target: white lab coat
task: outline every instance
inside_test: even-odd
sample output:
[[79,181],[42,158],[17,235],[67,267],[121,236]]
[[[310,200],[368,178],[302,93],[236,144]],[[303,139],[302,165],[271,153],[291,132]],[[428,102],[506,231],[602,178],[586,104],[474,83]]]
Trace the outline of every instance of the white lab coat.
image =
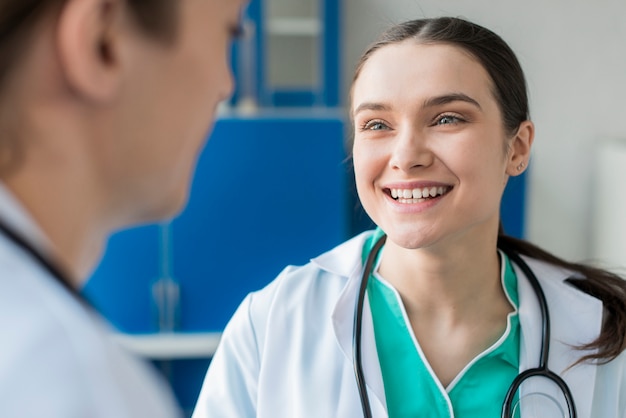
[[[355,302],[362,273],[361,251],[367,232],[298,268],[289,267],[274,281],[261,291],[250,294],[243,302],[226,328],[203,385],[193,418],[241,417],[278,418],[362,417],[360,401],[353,371],[352,336]],[[535,260],[527,260],[541,282],[549,304],[552,324],[551,349],[549,367],[563,377],[573,391],[579,418],[622,418],[626,416],[625,355],[604,366],[577,365],[567,370],[583,353],[571,349],[571,345],[592,341],[600,330],[602,315],[601,302],[563,282],[569,276],[567,272]],[[520,357],[521,369],[537,366],[541,336],[541,321],[535,294],[521,271],[517,268],[522,338]],[[387,417],[383,383],[377,355],[371,315],[366,297],[363,324],[363,368],[374,418]],[[522,385],[522,393],[554,394],[554,387],[543,379],[535,378]],[[523,418],[552,416],[541,413],[541,401],[538,406],[529,403],[523,411]]]
[[[86,308],[36,262],[0,232],[0,418],[46,417],[51,418],[99,418],[176,417],[180,415],[174,399],[164,383],[149,366],[127,353],[111,339],[108,326],[98,314]],[[19,205],[0,184],[0,216],[3,222],[31,239],[41,251],[46,247],[45,239]]]

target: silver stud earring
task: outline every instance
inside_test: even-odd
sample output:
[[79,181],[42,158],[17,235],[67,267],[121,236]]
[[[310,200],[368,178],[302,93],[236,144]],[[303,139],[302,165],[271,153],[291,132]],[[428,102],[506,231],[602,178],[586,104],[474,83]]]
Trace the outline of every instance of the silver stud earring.
[[522,170],[525,166],[525,164],[526,163],[522,162],[517,166],[517,170],[519,171],[523,171]]

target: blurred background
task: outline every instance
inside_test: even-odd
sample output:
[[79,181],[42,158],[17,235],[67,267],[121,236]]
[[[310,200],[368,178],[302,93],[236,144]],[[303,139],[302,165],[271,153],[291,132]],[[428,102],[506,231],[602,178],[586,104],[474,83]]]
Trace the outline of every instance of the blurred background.
[[347,144],[352,133],[345,107],[354,67],[364,49],[388,26],[408,19],[446,15],[468,18],[500,34],[516,52],[527,77],[536,136],[529,172],[509,183],[502,206],[503,221],[509,234],[526,238],[568,260],[588,261],[622,272],[626,263],[626,73],[626,4],[620,0],[534,0],[518,1],[500,0],[253,0],[246,12],[244,37],[233,47],[232,62],[238,85],[232,100],[221,108],[219,120],[199,161],[188,207],[170,222],[122,231],[111,238],[106,255],[85,288],[85,293],[119,331],[120,342],[155,364],[171,383],[184,409],[190,414],[212,354],[227,321],[245,295],[266,285],[288,264],[302,264],[372,225],[357,203]]

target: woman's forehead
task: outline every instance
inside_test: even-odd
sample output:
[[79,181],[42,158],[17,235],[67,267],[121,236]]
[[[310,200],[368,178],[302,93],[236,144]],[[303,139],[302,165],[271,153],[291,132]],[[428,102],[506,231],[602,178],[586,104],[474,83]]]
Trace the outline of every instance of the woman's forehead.
[[487,72],[476,58],[460,47],[442,43],[421,43],[414,40],[408,40],[387,45],[374,52],[365,62],[354,84],[352,94],[352,108],[356,108],[363,101],[396,101],[404,99],[411,100],[453,92],[461,93],[484,100],[488,97],[493,98],[493,84]]

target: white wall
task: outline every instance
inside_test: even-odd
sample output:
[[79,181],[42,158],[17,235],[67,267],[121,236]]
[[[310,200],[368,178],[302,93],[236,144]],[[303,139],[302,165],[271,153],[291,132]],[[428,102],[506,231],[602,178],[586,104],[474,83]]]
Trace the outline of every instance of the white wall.
[[[355,63],[364,49],[385,28],[391,24],[414,18],[448,15],[466,18],[489,28],[503,37],[517,54],[526,74],[530,92],[532,118],[536,125],[536,138],[531,164],[527,218],[527,235],[530,240],[559,255],[571,259],[588,259],[591,253],[590,243],[593,189],[594,155],[598,142],[605,138],[626,138],[626,3],[622,0],[404,0],[344,0],[344,87],[349,85]],[[626,193],[625,186],[615,193]]]

